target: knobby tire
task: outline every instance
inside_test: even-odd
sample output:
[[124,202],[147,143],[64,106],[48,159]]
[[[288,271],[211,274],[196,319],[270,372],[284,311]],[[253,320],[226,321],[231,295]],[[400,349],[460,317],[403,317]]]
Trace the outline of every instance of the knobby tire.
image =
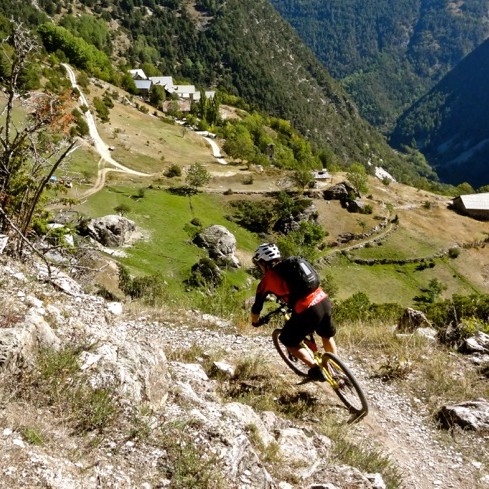
[[279,336],[283,329],[275,329],[272,334],[273,343],[279,354],[283,360],[286,364],[293,372],[302,377],[307,377],[309,367],[299,360],[292,357],[285,346],[279,341]]
[[[345,406],[354,414],[365,416],[368,412],[368,406],[366,398],[360,386],[355,378],[346,365],[335,355],[327,351],[323,356],[323,369],[327,369],[337,382],[336,385],[332,385],[334,391]],[[324,364],[326,358],[328,359],[327,364]]]
[[[342,361],[332,353],[327,352],[323,355],[323,359],[328,359],[327,365],[323,365],[323,369],[327,369],[329,364],[329,371],[336,381],[333,384],[329,382],[335,393],[348,410],[357,417],[364,417],[368,412],[368,406],[366,398],[360,386],[354,376]],[[299,360],[292,357],[285,346],[280,342],[279,337],[283,329],[275,329],[272,334],[273,343],[280,356],[287,366],[296,374],[302,377],[308,377],[308,373],[309,367]]]

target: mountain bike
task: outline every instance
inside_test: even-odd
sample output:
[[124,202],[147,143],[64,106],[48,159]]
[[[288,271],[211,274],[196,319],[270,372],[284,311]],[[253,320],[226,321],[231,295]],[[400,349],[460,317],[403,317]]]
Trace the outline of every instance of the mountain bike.
[[[320,368],[327,382],[341,401],[353,416],[353,420],[358,420],[368,414],[368,404],[365,396],[358,382],[347,366],[335,355],[329,352],[320,353],[313,333],[311,333],[304,338],[300,345],[306,350]],[[279,340],[283,328],[276,328],[272,333],[272,337],[273,343],[280,356],[288,367],[295,373],[301,377],[307,378],[309,367],[299,359],[295,358]],[[280,314],[287,320],[290,316],[291,312],[287,307],[282,306],[265,315],[260,320],[260,324],[267,324],[273,316]]]

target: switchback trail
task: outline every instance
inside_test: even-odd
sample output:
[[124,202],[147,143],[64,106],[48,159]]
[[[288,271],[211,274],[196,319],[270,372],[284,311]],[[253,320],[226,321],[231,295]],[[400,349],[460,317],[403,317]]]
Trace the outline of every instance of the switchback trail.
[[[106,174],[109,172],[119,172],[148,178],[151,174],[140,172],[124,166],[112,158],[108,145],[103,141],[98,132],[94,118],[90,110],[86,110],[84,114],[89,128],[89,133],[96,151],[100,157],[98,164],[98,172],[97,179],[94,186],[79,196],[85,198],[97,192],[102,189],[105,183]],[[76,77],[74,71],[68,64],[62,63],[67,73],[73,88],[77,89],[79,93],[79,104],[89,107],[88,101],[79,87],[76,82]],[[111,164],[114,168],[103,168],[103,162]]]

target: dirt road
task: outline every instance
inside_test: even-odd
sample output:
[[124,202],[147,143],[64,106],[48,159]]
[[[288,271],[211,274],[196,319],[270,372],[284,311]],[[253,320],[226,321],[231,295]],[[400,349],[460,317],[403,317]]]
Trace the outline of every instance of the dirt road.
[[[100,156],[98,165],[99,169],[96,183],[93,187],[86,191],[80,196],[84,198],[97,192],[102,189],[105,183],[105,179],[108,172],[118,172],[145,177],[152,176],[149,174],[137,171],[124,166],[112,158],[108,145],[103,141],[98,132],[94,117],[89,109],[84,113],[89,129],[89,134],[95,149]],[[85,96],[76,82],[76,76],[72,68],[67,64],[62,64],[66,71],[73,87],[77,89],[79,93],[79,104],[88,107],[90,106]],[[116,168],[104,168],[102,164],[107,163]]]

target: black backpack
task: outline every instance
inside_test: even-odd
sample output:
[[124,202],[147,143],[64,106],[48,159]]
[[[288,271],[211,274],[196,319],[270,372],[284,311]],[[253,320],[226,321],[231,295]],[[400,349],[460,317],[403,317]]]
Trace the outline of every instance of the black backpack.
[[286,281],[289,287],[291,295],[291,301],[293,302],[301,298],[306,296],[318,288],[320,283],[320,278],[318,273],[310,263],[304,258],[297,256],[291,256],[280,261],[274,268],[278,275]]

